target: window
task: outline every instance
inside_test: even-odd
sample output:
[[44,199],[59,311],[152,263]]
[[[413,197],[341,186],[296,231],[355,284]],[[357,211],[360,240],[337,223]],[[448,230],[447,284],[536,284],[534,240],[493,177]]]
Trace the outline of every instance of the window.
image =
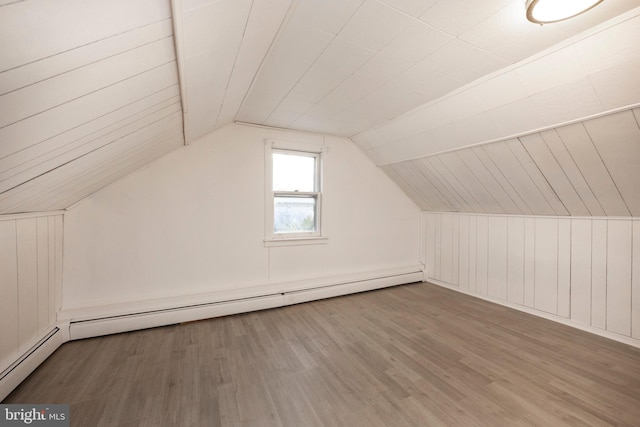
[[274,141],[267,141],[266,159],[267,179],[267,234],[265,242],[290,240],[294,241],[322,239],[321,227],[322,199],[322,161],[323,147],[293,145],[288,143],[281,143]]

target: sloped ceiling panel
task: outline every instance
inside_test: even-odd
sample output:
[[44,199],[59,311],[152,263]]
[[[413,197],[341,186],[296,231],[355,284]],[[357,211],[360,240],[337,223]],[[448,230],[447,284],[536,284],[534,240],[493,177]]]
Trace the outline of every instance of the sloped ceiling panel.
[[185,124],[188,141],[193,141],[204,135],[233,121],[267,53],[271,47],[291,5],[292,0],[185,0],[173,2],[179,10],[175,17],[177,26],[184,89]]
[[567,216],[640,216],[640,204],[640,109],[632,109],[521,137],[382,166],[383,170],[424,210],[501,214],[521,214]]
[[[440,152],[526,133],[618,109],[637,105],[640,101],[640,87],[637,77],[640,73],[640,49],[636,46],[640,35],[640,8],[636,8],[564,42],[483,78],[401,116],[356,135],[351,139],[379,165],[430,155]],[[534,40],[544,36],[545,27],[533,26],[531,30],[542,32],[528,35]],[[601,6],[618,7],[626,3],[604,2]],[[639,6],[640,2],[626,2],[627,6],[632,5]]]
[[0,214],[64,209],[109,183],[183,144],[181,107],[169,0],[109,1],[65,0],[54,2],[29,0],[0,6],[0,163]]
[[[528,113],[550,103],[575,104],[570,113],[590,114],[602,107],[599,103],[605,96],[606,77],[602,78],[602,94],[586,80],[592,70],[583,71],[575,52],[561,59],[573,67],[568,69],[560,62],[542,77],[543,87],[532,87],[521,83],[515,72],[503,80],[508,86],[485,97],[478,93],[455,102],[447,102],[435,117],[446,116],[440,120],[435,119],[432,108],[421,109],[407,128],[397,133],[386,131],[394,125],[394,119],[419,106],[433,102],[481,78],[517,63],[583,31],[640,5],[639,0],[621,0],[605,2],[589,13],[570,21],[542,26],[534,25],[525,19],[524,1],[502,0],[486,0],[479,2],[464,0],[329,0],[294,2],[291,15],[284,22],[276,44],[269,54],[237,116],[237,120],[279,127],[346,136],[361,135],[357,140],[363,149],[382,147],[370,154],[379,164],[420,156],[420,145],[440,146],[477,138],[489,139],[510,134],[513,120],[532,131],[540,120],[547,120],[554,111],[540,112],[532,116]],[[632,66],[617,71],[628,78],[636,69]],[[382,124],[381,131],[391,137],[377,137],[376,132]],[[628,38],[624,49],[629,49],[635,38]],[[583,79],[574,83],[576,68]],[[566,82],[568,76],[571,83],[559,90],[557,86]],[[612,94],[609,103],[622,102]],[[425,120],[432,123],[425,127]]]

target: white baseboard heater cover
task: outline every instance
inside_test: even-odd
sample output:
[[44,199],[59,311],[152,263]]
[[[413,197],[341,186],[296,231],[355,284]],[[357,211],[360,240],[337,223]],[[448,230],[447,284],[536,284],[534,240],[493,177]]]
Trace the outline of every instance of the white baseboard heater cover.
[[291,291],[227,301],[181,306],[166,309],[145,311],[113,316],[105,316],[100,318],[71,321],[69,331],[71,340],[81,339],[167,325],[273,308],[327,298],[404,284],[423,280],[423,275],[421,271],[362,280],[357,280],[345,283],[317,287],[304,290]]
[[57,327],[55,327],[32,347],[14,362],[10,366],[0,373],[0,401],[4,400],[19,384],[23,381],[59,347],[65,342],[64,335],[62,331]]
[[74,340],[155,327],[235,314],[260,310],[282,306],[282,294],[277,295],[208,304],[187,306],[147,312],[129,314],[75,322],[71,320],[70,327],[70,339]]

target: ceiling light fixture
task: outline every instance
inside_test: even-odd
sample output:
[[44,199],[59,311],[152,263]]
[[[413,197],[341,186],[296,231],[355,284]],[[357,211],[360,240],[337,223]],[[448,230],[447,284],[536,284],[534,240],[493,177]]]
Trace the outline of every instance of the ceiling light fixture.
[[543,24],[557,22],[571,18],[587,11],[604,1],[605,0],[526,0],[526,15],[528,20],[534,23]]

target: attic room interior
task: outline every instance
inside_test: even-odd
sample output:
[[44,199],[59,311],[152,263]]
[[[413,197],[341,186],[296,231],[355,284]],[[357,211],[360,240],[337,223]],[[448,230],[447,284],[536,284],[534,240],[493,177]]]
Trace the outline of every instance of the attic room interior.
[[[541,0],[0,0],[0,397],[2,422],[43,405],[67,405],[66,423],[76,426],[489,426],[640,426],[640,0],[581,0],[586,10],[551,17]],[[22,405],[23,412],[10,412],[8,404]]]

